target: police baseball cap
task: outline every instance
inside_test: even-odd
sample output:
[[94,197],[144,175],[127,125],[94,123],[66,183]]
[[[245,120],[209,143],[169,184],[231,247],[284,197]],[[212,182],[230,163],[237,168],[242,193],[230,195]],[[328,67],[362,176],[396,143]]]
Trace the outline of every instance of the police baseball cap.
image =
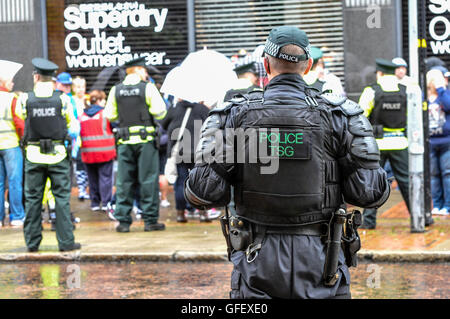
[[402,66],[407,68],[408,66],[407,62],[402,58],[401,57],[397,57],[393,59],[392,58],[392,63],[396,64],[398,68],[399,67],[403,67]]
[[450,73],[448,69],[446,67],[439,65],[437,66],[435,66],[431,68],[431,70],[435,69],[441,71],[443,73],[444,77],[450,77]]
[[61,72],[56,78],[56,82],[58,82],[62,84],[66,84],[67,85],[72,84],[72,78],[70,74],[66,72]]
[[58,69],[58,65],[46,59],[42,58],[35,58],[33,59],[32,60],[32,64],[34,67],[36,73],[43,75],[50,76],[54,75],[55,71]]
[[[307,36],[305,32],[294,26],[283,26],[272,29],[266,41],[264,49],[263,54],[266,53],[276,58],[283,59],[290,62],[296,63],[307,60],[311,55],[311,49],[309,41]],[[282,47],[287,46],[285,45],[292,44],[301,47],[306,53],[302,55],[293,55],[280,52]]]
[[315,64],[317,63],[319,59],[323,57],[323,53],[321,49],[317,47],[313,46],[311,46],[311,56],[314,61],[312,62]]
[[138,66],[146,67],[146,57],[141,57],[125,62],[123,66],[126,68]]
[[395,70],[398,66],[391,61],[384,59],[378,58],[380,59],[376,59],[376,70],[379,71],[380,71],[386,74],[395,74]]

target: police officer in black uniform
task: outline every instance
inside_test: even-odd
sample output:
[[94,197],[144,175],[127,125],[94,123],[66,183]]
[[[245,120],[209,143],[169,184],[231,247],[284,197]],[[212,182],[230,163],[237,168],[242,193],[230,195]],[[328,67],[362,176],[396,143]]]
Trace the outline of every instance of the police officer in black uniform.
[[32,61],[35,71],[33,76],[35,85],[33,91],[20,95],[16,109],[16,115],[25,121],[25,128],[23,142],[25,149],[25,204],[26,216],[24,224],[24,236],[29,253],[38,251],[42,237],[41,207],[47,178],[50,178],[52,191],[55,198],[56,225],[56,235],[60,251],[69,251],[82,248],[80,244],[74,242],[73,227],[70,215],[70,155],[68,131],[79,131],[79,127],[73,115],[72,106],[68,97],[60,92],[55,91],[52,78],[58,66],[52,62],[42,58],[34,58]]
[[226,101],[237,95],[241,94],[245,94],[256,89],[261,89],[258,85],[259,79],[259,74],[256,68],[256,64],[252,61],[253,62],[241,62],[236,64],[234,70],[237,74],[238,78],[234,84],[232,89],[226,92],[224,99]]
[[[409,190],[409,175],[407,127],[407,92],[408,88],[418,84],[409,83],[400,81],[395,75],[396,65],[389,60],[381,59],[376,59],[377,82],[365,88],[362,93],[359,102],[364,111],[364,115],[367,116],[374,130],[374,135],[380,151],[380,164],[383,168],[387,160],[389,160],[394,175],[398,183],[401,194],[409,211],[410,207]],[[372,208],[366,208],[363,212],[363,223],[361,228],[368,229],[376,229],[376,224],[377,210]],[[425,226],[429,226],[434,223],[430,213],[425,215]]]
[[159,140],[156,121],[164,118],[167,112],[165,103],[155,85],[147,81],[148,74],[145,56],[128,61],[124,65],[127,75],[123,81],[112,87],[109,93],[105,110],[107,118],[112,122],[119,120],[119,128],[117,134],[117,147],[118,167],[116,189],[117,200],[114,217],[119,223],[115,231],[125,233],[130,231],[130,226],[132,222],[131,212],[136,192],[136,188],[139,187],[140,204],[142,209],[142,216],[145,224],[144,231],[156,231],[165,230],[165,224],[158,222],[159,214],[159,156],[158,152]]
[[[307,86],[302,77],[311,67],[310,45],[306,34],[295,26],[275,27],[270,33],[264,49],[264,64],[270,81],[263,92],[251,92],[245,98],[234,99],[220,108],[212,110],[203,127],[196,154],[196,164],[185,184],[185,196],[193,206],[203,208],[226,205],[230,198],[230,185],[234,186],[236,216],[225,215],[222,222],[230,259],[235,264],[231,277],[231,298],[350,298],[348,266],[356,266],[356,253],[361,246],[356,229],[361,222],[361,215],[358,211],[346,212],[346,202],[361,207],[379,207],[387,200],[390,190],[385,171],[379,166],[379,151],[373,135],[372,128],[359,105],[345,98],[319,92]],[[217,136],[223,131],[223,141]],[[252,151],[256,144],[258,152]],[[242,129],[246,133],[242,139]]]

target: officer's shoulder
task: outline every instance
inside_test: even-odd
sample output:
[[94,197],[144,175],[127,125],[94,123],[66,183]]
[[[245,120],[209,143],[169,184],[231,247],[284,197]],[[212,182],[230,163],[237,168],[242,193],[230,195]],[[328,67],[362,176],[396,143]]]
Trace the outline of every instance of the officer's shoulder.
[[218,105],[209,112],[210,116],[211,114],[224,113],[229,113],[233,107],[241,105],[246,103],[247,102],[247,98],[240,94],[235,96],[231,99],[223,102]]
[[347,116],[353,116],[361,114],[364,112],[359,104],[351,100],[346,97],[334,94],[328,93],[324,93],[319,96],[331,107],[332,111],[336,111],[344,113]]

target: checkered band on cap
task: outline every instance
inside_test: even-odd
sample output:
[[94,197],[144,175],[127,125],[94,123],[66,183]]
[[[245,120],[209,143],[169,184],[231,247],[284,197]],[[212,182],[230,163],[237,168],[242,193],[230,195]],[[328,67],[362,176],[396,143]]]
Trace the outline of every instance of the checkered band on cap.
[[309,43],[308,46],[304,48],[302,47],[305,52],[309,58],[310,56],[311,58],[311,46]]
[[[274,57],[278,57],[281,47],[274,43],[268,39],[267,39],[265,44],[264,51],[266,53]],[[308,58],[311,57],[311,46],[309,43],[307,47],[300,46],[305,52]]]
[[267,39],[265,44],[264,51],[266,53],[274,57],[277,57],[278,53],[279,53],[280,47],[268,39]]

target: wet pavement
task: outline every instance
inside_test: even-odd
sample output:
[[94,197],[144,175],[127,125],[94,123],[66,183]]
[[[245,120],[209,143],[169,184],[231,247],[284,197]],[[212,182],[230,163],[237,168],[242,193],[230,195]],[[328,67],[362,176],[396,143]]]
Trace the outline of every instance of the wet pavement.
[[[115,228],[116,223],[109,220],[105,213],[93,212],[89,210],[89,201],[79,202],[74,191],[71,202],[72,209],[81,220],[74,233],[77,242],[82,243],[81,255],[122,254],[155,254],[171,256],[179,252],[222,254],[226,255],[226,247],[218,219],[210,223],[200,223],[198,219],[193,219],[185,224],[176,223],[176,213],[174,207],[173,193],[169,193],[169,201],[173,204],[168,208],[160,208],[160,220],[166,224],[166,230],[161,232],[143,232],[144,223],[133,216],[134,220],[130,233],[116,233]],[[405,205],[402,201],[398,191],[394,191],[385,205],[380,208],[378,213],[377,226],[376,230],[359,230],[362,242],[362,252],[421,252],[425,253],[438,252],[450,256],[450,216],[435,216],[435,224],[426,228],[426,232],[414,234],[410,232],[410,220]],[[22,256],[26,259],[30,254],[26,252],[22,228],[7,226],[0,229],[0,260],[11,259]],[[39,253],[34,253],[33,257],[51,253],[59,255],[55,233],[50,230],[50,224],[44,222],[43,240],[41,244]]]
[[[106,264],[92,263],[72,264],[68,263],[53,264],[21,263],[19,264],[0,264],[0,299],[77,299],[81,298],[98,299],[228,299],[232,266],[228,263],[110,263]],[[449,263],[430,264],[426,263],[414,263],[402,264],[384,263],[372,264],[362,263],[356,268],[351,268],[351,296],[356,299],[388,298],[393,299],[447,299],[450,294],[450,287],[448,283],[450,267]]]
[[[24,241],[22,228],[7,226],[0,229],[0,298],[150,298],[157,299],[214,298],[221,299],[228,298],[232,265],[226,261],[226,247],[218,219],[208,223],[202,223],[197,219],[191,219],[185,224],[176,223],[173,193],[169,194],[170,207],[160,209],[160,221],[166,223],[166,230],[161,232],[143,232],[144,223],[134,215],[130,233],[116,233],[114,223],[103,213],[89,211],[89,201],[80,202],[73,191],[71,202],[72,209],[81,220],[74,233],[77,242],[82,243],[82,249],[74,253],[64,254],[59,252],[54,232],[50,231],[50,224],[44,223],[43,240],[38,253],[27,253]],[[450,278],[450,217],[436,216],[434,224],[423,233],[411,234],[409,216],[398,191],[394,191],[385,205],[379,209],[376,230],[360,230],[362,249],[359,253],[362,262],[358,268],[351,268],[352,282],[351,290],[354,298],[447,298],[450,294],[448,283]],[[53,263],[60,260],[72,262]],[[427,263],[423,261],[437,261],[437,263]],[[404,263],[395,263],[406,260],[410,262]]]

